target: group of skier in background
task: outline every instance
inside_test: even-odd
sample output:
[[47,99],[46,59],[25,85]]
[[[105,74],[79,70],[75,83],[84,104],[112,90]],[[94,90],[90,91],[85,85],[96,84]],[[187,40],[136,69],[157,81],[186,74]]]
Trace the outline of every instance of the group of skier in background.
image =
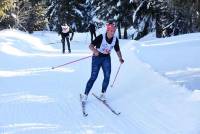
[[[71,41],[73,40],[74,32],[76,31],[76,27],[75,23],[72,23],[71,28],[67,23],[63,23],[63,25],[61,25],[58,31],[58,34],[61,35],[62,48],[62,52],[64,55],[65,51],[65,42],[67,42],[68,52],[69,53],[71,53],[71,49],[70,42]],[[90,31],[91,37],[91,43],[95,37],[96,39],[96,26],[94,22],[90,22],[90,23],[87,29]]]

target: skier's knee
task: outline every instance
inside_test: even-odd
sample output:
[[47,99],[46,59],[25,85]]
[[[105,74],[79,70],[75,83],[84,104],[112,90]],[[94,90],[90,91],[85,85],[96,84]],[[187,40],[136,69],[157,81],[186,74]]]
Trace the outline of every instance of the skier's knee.
[[91,77],[90,80],[92,82],[94,82],[96,79],[96,77]]
[[104,79],[109,80],[110,78],[110,73],[105,73],[104,78]]

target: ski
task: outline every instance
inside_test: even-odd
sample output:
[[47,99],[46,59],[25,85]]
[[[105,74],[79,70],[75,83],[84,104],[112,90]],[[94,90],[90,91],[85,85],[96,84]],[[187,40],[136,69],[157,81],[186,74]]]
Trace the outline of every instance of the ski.
[[84,117],[88,116],[88,114],[86,112],[85,108],[86,102],[82,101],[82,95],[80,93],[80,99],[82,111]]
[[106,102],[108,101],[102,100],[98,97],[98,96],[93,93],[92,94],[92,95],[104,104],[112,113],[116,115],[120,115],[121,113],[122,112],[117,112]]

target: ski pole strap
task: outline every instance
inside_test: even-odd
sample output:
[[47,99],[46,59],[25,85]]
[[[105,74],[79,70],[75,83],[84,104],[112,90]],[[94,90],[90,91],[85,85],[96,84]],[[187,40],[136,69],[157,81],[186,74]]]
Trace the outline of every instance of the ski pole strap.
[[70,62],[68,62],[64,64],[62,64],[51,68],[53,69],[57,68],[70,64],[77,62],[81,60],[87,59],[88,58],[93,56],[91,54],[90,56],[84,57]]
[[116,74],[112,84],[111,85],[112,88],[115,82],[119,72],[122,64],[121,62],[119,66]]

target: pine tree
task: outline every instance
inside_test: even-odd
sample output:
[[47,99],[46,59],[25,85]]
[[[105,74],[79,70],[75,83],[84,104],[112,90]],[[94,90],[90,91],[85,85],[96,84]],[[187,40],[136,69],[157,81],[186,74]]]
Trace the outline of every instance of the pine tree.
[[13,1],[11,0],[1,0],[0,3],[0,16],[1,20],[3,16],[4,17],[11,8],[13,5]]
[[[98,19],[103,20],[107,22],[119,22],[119,21],[121,22],[119,14],[120,14],[119,5],[116,4],[120,1],[119,0],[117,1],[111,1],[103,0],[101,1],[95,1],[93,2],[93,6],[98,7],[95,11],[95,13]],[[121,28],[120,25],[121,27],[120,23],[116,23],[120,28],[118,28],[119,38],[121,38]]]
[[84,4],[83,16],[84,16],[82,24],[83,24],[83,31],[87,31],[88,29],[89,23],[93,21],[93,19],[95,16],[94,9],[95,11],[95,6],[93,6],[92,1],[86,1],[85,6]]
[[133,24],[132,17],[133,17],[132,15],[134,11],[134,10],[136,7],[136,5],[129,2],[129,0],[122,0],[116,5],[118,5],[117,16],[119,16],[116,21],[118,22],[118,29],[120,28],[120,24],[124,29],[124,39],[127,39],[128,38],[128,34],[127,32],[128,28],[132,26]]
[[82,32],[86,31],[87,27],[87,21],[85,20],[90,20],[90,17],[89,16],[91,11],[92,10],[88,11],[87,10],[90,6],[91,5],[89,1],[85,0],[74,0],[73,4],[73,8],[71,14],[72,14],[72,18],[70,19],[71,23],[74,22],[75,22],[78,31]]
[[85,9],[85,0],[74,0],[70,1],[64,0],[51,0],[50,3],[50,7],[49,5],[48,11],[46,15],[48,18],[50,25],[51,30],[58,30],[59,25],[63,24],[61,23],[65,23],[70,24],[74,20],[77,25],[79,30],[80,30],[84,27],[83,26],[84,21],[83,23],[84,18],[83,14],[82,14]]
[[173,33],[174,25],[176,21],[176,17],[171,7],[170,6],[170,0],[163,1],[163,0],[142,0],[135,3],[138,3],[138,6],[133,16],[134,16],[133,19],[134,24],[133,25],[135,29],[137,29],[136,35],[134,35],[135,37],[135,39],[139,39],[149,33],[149,32],[156,31],[156,37],[160,37],[171,36]]
[[180,33],[188,33],[193,32],[200,31],[200,26],[199,22],[200,18],[199,11],[200,13],[200,4],[199,0],[172,0],[172,5],[177,15],[178,19],[178,22],[177,20],[176,24],[178,28]]
[[45,16],[45,9],[43,4],[37,3],[39,4],[36,4],[34,9],[35,11],[36,17],[37,17],[36,21],[34,25],[34,30],[36,31],[40,31],[44,29],[46,25]]
[[30,34],[31,33],[34,31],[44,30],[46,25],[45,16],[45,5],[41,4],[41,1],[37,0],[39,1],[30,1],[31,3],[31,7],[32,7],[30,12],[29,13],[29,14],[26,27]]
[[173,23],[175,22],[175,18],[174,17],[173,12],[170,11],[173,9],[171,9],[169,1],[165,1],[159,0],[155,2],[152,5],[153,9],[155,13],[156,25],[156,37],[162,37],[171,36],[173,29]]
[[12,15],[15,20],[15,25],[14,23],[13,28],[25,31],[27,31],[27,24],[30,12],[31,12],[31,4],[26,0],[17,0],[16,2],[16,6],[12,11]]
[[132,25],[132,15],[134,7],[134,5],[129,3],[129,0],[125,0],[111,1],[104,0],[102,1],[98,1],[94,2],[94,5],[97,7],[96,14],[99,19],[103,19],[105,21],[110,21],[115,22],[118,28],[119,38],[121,38],[121,29],[123,26],[124,30],[124,38],[127,39],[128,37],[127,33],[127,29]]
[[11,15],[11,10],[14,5],[14,2],[11,0],[1,0],[0,3],[0,29],[3,29],[9,27],[9,25],[12,25],[10,24],[14,25],[14,20]]
[[156,16],[155,14],[156,12],[153,6],[154,2],[153,4],[152,1],[148,1],[144,0],[145,1],[137,1],[134,3],[132,4],[135,4],[137,8],[134,11],[133,18],[132,16],[133,22],[133,26],[136,30],[134,34],[133,35],[133,39],[137,39],[136,40],[141,38],[146,35],[150,32],[152,32],[155,28],[155,20],[156,20],[155,16]]

